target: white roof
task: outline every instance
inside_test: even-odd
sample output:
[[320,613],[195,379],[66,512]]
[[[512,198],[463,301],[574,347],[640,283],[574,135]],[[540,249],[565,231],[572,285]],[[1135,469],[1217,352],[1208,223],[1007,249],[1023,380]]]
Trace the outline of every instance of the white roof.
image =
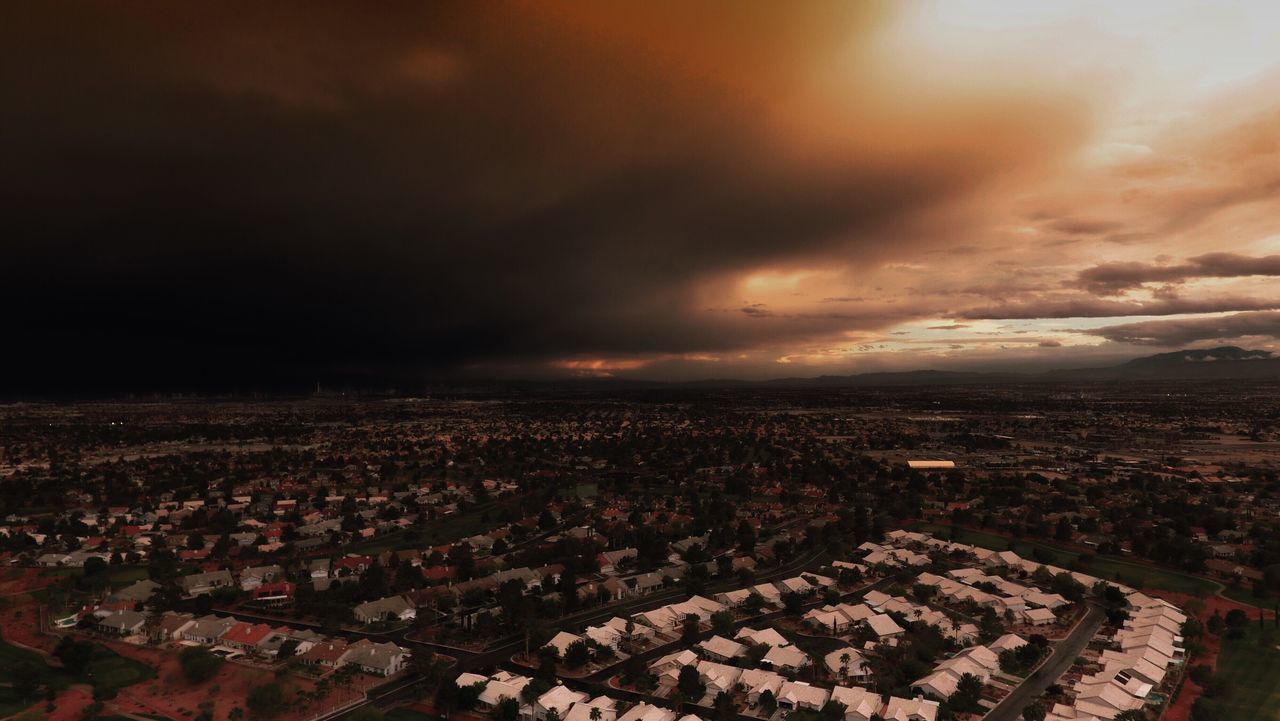
[[803,703],[818,708],[824,705],[830,697],[830,693],[825,689],[812,686],[806,683],[786,681],[776,695],[778,700],[789,700],[794,706]]
[[746,646],[735,641],[716,635],[715,635],[710,638],[702,641],[697,645],[709,654],[725,658],[735,658],[746,653]]
[[935,721],[938,713],[938,702],[921,699],[907,699],[890,696],[882,717],[887,721]]
[[467,672],[463,672],[455,680],[455,684],[460,688],[473,685],[479,683],[489,683],[489,678],[485,676]]
[[884,614],[878,614],[865,620],[869,627],[879,636],[884,637],[903,633],[904,631],[892,618]]
[[585,693],[574,691],[565,686],[560,685],[553,687],[538,698],[537,702],[542,708],[547,709],[555,708],[559,713],[562,719],[573,704],[587,701],[591,697]]
[[616,720],[619,721],[675,721],[676,717],[676,713],[657,706],[655,706],[642,702],[637,704]]
[[793,647],[772,647],[762,659],[775,667],[790,668],[801,668],[809,663],[809,658],[805,653]]
[[745,627],[739,630],[735,638],[741,640],[758,645],[766,645],[780,647],[790,645],[790,642],[775,629],[771,627],[760,629],[753,629]]
[[[857,675],[865,663],[865,658],[861,652],[852,647],[845,647],[835,649],[824,656],[824,662],[832,673],[839,674],[843,666],[850,674]],[[847,654],[849,658],[847,665],[842,662],[841,657]]]
[[988,644],[988,648],[998,654],[1002,651],[1007,650],[1016,649],[1024,645],[1028,642],[1015,634],[1009,633],[998,638],[994,641]]
[[574,643],[583,640],[581,637],[567,632],[561,631],[554,636],[544,647],[549,646],[556,648],[562,658],[569,647]]
[[830,700],[844,705],[847,713],[855,713],[867,718],[879,711],[882,704],[880,695],[859,687],[851,687],[835,686],[832,690]]

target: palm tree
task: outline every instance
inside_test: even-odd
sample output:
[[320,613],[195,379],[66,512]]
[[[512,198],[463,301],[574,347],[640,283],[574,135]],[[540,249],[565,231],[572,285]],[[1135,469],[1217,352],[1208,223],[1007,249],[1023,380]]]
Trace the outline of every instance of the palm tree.
[[840,662],[841,676],[843,678],[847,678],[849,665],[851,661],[851,655],[846,651],[839,658]]

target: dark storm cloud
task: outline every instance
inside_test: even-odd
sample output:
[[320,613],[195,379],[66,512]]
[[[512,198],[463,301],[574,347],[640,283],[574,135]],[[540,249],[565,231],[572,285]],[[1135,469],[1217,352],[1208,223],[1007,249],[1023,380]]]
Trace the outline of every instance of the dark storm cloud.
[[[772,95],[817,51],[834,43],[833,25],[865,33],[874,20],[841,5],[800,13],[754,10],[725,16],[674,5],[642,23],[600,16],[580,18],[561,6],[473,4],[383,6],[374,14],[361,4],[12,4],[0,8],[0,80],[7,96],[0,124],[6,277],[0,297],[10,311],[3,385],[115,387],[292,382],[323,376],[383,377],[452,369],[497,358],[541,359],[583,353],[674,353],[732,348],[840,327],[840,317],[786,325],[705,313],[694,294],[702,278],[777,261],[847,249],[846,241],[951,198],[991,169],[978,160],[798,152],[773,134]],[[713,42],[694,41],[711,26],[720,32]]]
[[1224,317],[1159,320],[1120,324],[1094,329],[1085,329],[1078,332],[1101,337],[1112,341],[1146,345],[1175,347],[1188,345],[1202,341],[1230,341],[1245,337],[1280,338],[1280,311],[1235,313]]
[[1036,319],[1086,317],[1105,317],[1184,314],[1255,310],[1268,310],[1280,307],[1280,300],[1238,297],[1194,298],[1171,297],[1163,291],[1154,301],[1129,301],[1090,297],[1040,297],[966,309],[955,313],[955,317],[963,319]]
[[1097,293],[1114,294],[1153,282],[1168,283],[1177,283],[1198,278],[1223,278],[1257,276],[1280,276],[1280,255],[1253,257],[1233,253],[1217,252],[1190,258],[1184,264],[1160,265],[1138,262],[1118,262],[1104,263],[1081,271],[1077,278],[1077,285]]

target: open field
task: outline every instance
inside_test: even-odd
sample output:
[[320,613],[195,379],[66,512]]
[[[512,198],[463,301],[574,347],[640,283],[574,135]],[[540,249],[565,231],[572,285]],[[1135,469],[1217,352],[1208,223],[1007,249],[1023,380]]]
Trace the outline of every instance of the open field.
[[407,707],[400,707],[391,710],[386,713],[384,717],[385,721],[437,721],[441,718],[439,716],[412,709]]
[[1264,644],[1258,644],[1261,633],[1255,621],[1245,627],[1246,639],[1223,640],[1217,664],[1217,671],[1231,680],[1233,690],[1223,704],[1223,718],[1235,721],[1275,721],[1280,718],[1280,647],[1280,633],[1268,619]]
[[[86,684],[98,689],[119,689],[150,679],[155,674],[148,666],[135,660],[123,657],[104,646],[97,645],[84,675],[75,675],[61,668],[53,667],[37,652],[0,641],[0,669],[11,675],[15,668],[23,667],[31,669],[39,683],[67,696],[83,701],[84,692],[67,692],[73,685]],[[11,687],[0,687],[0,717],[12,715],[38,701],[38,697],[20,698]]]
[[221,664],[215,676],[206,683],[190,683],[182,675],[177,653],[170,649],[134,646],[118,642],[111,645],[121,653],[156,669],[156,679],[126,688],[110,703],[123,712],[180,719],[199,713],[203,705],[211,710],[215,719],[225,719],[237,706],[243,710],[250,688],[275,681],[281,684],[290,703],[288,709],[275,717],[274,721],[297,721],[356,698],[359,692],[379,683],[382,679],[357,674],[339,688],[326,683],[318,692],[317,682],[307,675],[288,673],[278,677],[272,670],[228,662]]
[[[107,574],[107,579],[113,589],[119,589],[149,577],[148,569],[144,566],[130,566],[122,565],[111,567]],[[62,568],[50,568],[45,571],[44,575],[55,578],[60,577],[71,577],[83,574],[83,568],[64,567]]]
[[[1133,563],[1109,557],[1094,557],[1082,566],[1082,570],[1092,575],[1139,588],[1161,589],[1200,596],[1212,595],[1220,587],[1215,582],[1178,571]],[[994,534],[958,528],[957,541],[995,550],[1006,550],[1011,548],[1021,556],[1068,568],[1079,560],[1079,552],[1040,541],[1015,540]],[[936,524],[922,523],[915,526],[918,530],[929,532],[940,538],[951,538],[951,527]]]

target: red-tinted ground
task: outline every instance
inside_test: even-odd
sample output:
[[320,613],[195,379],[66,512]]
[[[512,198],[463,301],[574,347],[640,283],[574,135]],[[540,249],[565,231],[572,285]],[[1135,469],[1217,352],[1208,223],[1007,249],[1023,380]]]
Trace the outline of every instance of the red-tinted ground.
[[43,576],[41,569],[33,568],[8,567],[0,571],[0,596],[7,596],[25,593],[43,588],[55,583],[57,579]]
[[[47,721],[82,721],[85,708],[93,703],[91,686],[86,685],[76,685],[62,692],[54,699],[52,711],[47,712]],[[43,705],[35,707],[43,710]]]
[[43,652],[50,652],[56,644],[56,638],[39,633],[39,606],[28,596],[21,595],[4,598],[0,606],[0,633],[7,642],[20,646]]
[[[1238,609],[1245,611],[1251,619],[1257,619],[1261,612],[1258,608],[1239,603],[1219,596],[1196,597],[1181,593],[1157,590],[1146,590],[1147,594],[1167,600],[1185,610],[1190,606],[1194,608],[1196,603],[1203,604],[1203,610],[1195,614],[1204,624],[1216,611],[1223,617],[1231,610]],[[1192,704],[1202,694],[1202,688],[1186,677],[1178,694],[1162,715],[1161,721],[1188,721]],[[1193,665],[1205,664],[1215,668],[1220,646],[1220,638],[1207,632],[1202,635],[1200,642],[1204,647],[1205,651],[1193,661]]]
[[[176,719],[186,716],[185,712],[198,713],[201,702],[212,702],[214,718],[226,718],[232,708],[243,705],[249,689],[277,679],[271,669],[253,668],[229,662],[224,663],[215,677],[208,682],[196,685],[189,683],[182,677],[176,650],[134,646],[119,642],[110,642],[109,646],[120,654],[146,663],[157,671],[157,678],[122,689],[112,705],[123,712],[160,714]],[[357,674],[352,679],[353,690],[332,688],[321,700],[307,699],[304,707],[294,702],[299,693],[309,694],[315,690],[315,681],[295,674],[289,674],[278,681],[285,687],[285,698],[291,702],[290,710],[275,717],[280,721],[297,721],[314,716],[317,712],[350,701],[362,689],[375,685],[382,680]]]

